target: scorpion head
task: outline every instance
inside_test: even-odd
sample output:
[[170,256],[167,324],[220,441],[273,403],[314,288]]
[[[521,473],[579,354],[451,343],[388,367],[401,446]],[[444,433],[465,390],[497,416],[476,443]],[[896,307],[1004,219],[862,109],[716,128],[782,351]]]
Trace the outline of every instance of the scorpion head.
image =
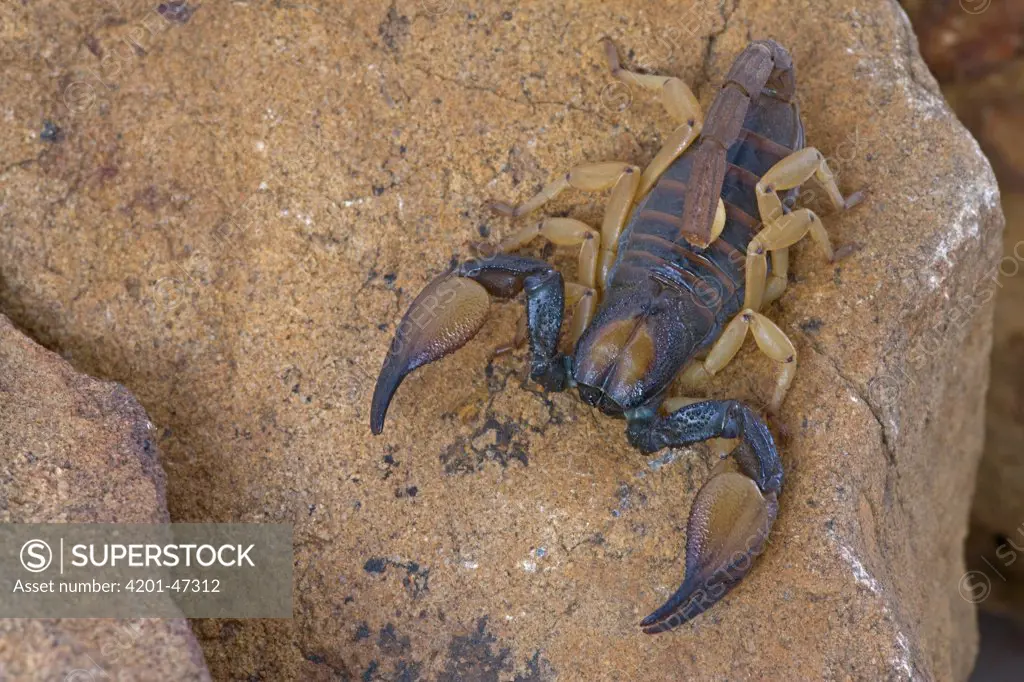
[[576,347],[573,377],[583,401],[612,416],[623,416],[624,412],[640,407],[658,398],[691,356],[698,340],[685,321],[689,312],[689,301],[668,291],[650,291],[638,286],[608,301],[581,337]]

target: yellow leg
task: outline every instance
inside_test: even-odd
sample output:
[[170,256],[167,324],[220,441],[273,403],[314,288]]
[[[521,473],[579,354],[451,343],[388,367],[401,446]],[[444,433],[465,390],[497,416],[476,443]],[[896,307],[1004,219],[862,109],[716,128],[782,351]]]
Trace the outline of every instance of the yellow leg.
[[746,286],[744,307],[757,311],[762,307],[766,284],[767,265],[766,252],[788,248],[809,233],[820,248],[829,262],[834,261],[834,253],[829,237],[817,215],[809,209],[802,209],[786,214],[765,226],[748,244],[746,266]]
[[[595,256],[596,272],[594,282],[588,282],[588,286],[603,289],[607,274],[615,258],[618,238],[628,218],[640,179],[638,167],[620,162],[586,163],[575,167],[562,177],[546,186],[536,195],[517,207],[498,202],[491,202],[491,208],[498,213],[515,217],[531,212],[570,187],[587,191],[598,191],[613,188],[606,208],[599,239],[595,241]],[[515,235],[506,241],[517,241]]]
[[637,197],[644,196],[673,161],[681,155],[699,136],[702,129],[703,116],[698,100],[685,82],[676,77],[642,74],[626,70],[621,67],[616,49],[610,39],[604,39],[604,43],[608,64],[613,76],[627,84],[660,94],[661,100],[667,111],[680,124],[669,136],[655,157],[643,172]]
[[595,289],[574,283],[566,283],[566,307],[573,306],[573,312],[568,334],[567,341],[573,348],[583,332],[589,325],[595,311],[597,302],[597,293]]
[[719,372],[731,361],[742,345],[748,330],[750,330],[759,348],[767,357],[780,364],[780,372],[769,408],[773,412],[778,412],[795,375],[797,363],[797,356],[795,348],[783,331],[769,319],[751,309],[745,309],[731,321],[703,361],[696,361],[687,368],[683,375],[684,382],[691,385],[705,381]]
[[788,273],[789,259],[788,248],[781,248],[771,252],[772,265],[772,269],[767,281],[762,304],[767,305],[781,297],[788,283]]
[[[834,260],[835,254],[825,228],[816,214],[807,208],[786,214],[779,194],[798,187],[813,178],[823,187],[837,211],[851,208],[861,199],[860,192],[844,199],[824,157],[816,148],[809,147],[795,152],[777,163],[762,177],[756,188],[756,196],[760,215],[764,228],[748,246],[747,259],[745,307],[755,310],[780,296],[785,287],[785,279],[788,268],[788,254],[780,255],[780,251],[787,248],[809,233],[822,250],[829,262]],[[766,283],[767,271],[766,254],[770,250],[773,255],[773,277]]]
[[501,242],[498,248],[505,253],[523,247],[535,238],[541,236],[560,246],[580,246],[577,277],[580,283],[566,283],[566,296],[567,308],[571,303],[574,307],[569,338],[574,345],[591,320],[596,307],[596,295],[599,249],[602,238],[599,232],[582,221],[568,218],[547,218],[530,226],[523,228]]
[[524,246],[538,236],[543,236],[557,246],[580,246],[577,277],[584,286],[591,288],[596,286],[597,263],[601,236],[599,232],[582,221],[569,218],[547,218],[524,228],[499,243],[499,250],[506,252],[513,251]]

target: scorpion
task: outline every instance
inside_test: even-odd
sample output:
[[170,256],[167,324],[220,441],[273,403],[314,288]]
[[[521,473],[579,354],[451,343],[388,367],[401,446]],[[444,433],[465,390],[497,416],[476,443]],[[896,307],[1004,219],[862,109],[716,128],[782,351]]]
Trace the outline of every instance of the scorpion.
[[[836,211],[849,209],[862,198],[859,192],[844,198],[822,153],[805,145],[804,128],[795,98],[796,76],[791,54],[773,39],[752,41],[735,60],[705,119],[691,89],[679,78],[623,69],[612,41],[603,41],[612,76],[630,86],[656,93],[678,125],[645,169],[623,162],[582,163],[518,206],[495,202],[490,205],[496,213],[516,218],[532,212],[568,188],[589,191],[611,190],[600,231],[579,220],[552,216],[512,233],[493,254],[454,265],[418,294],[397,329],[376,384],[370,413],[372,433],[382,433],[386,411],[400,383],[409,373],[462,347],[483,326],[492,296],[509,300],[524,291],[531,378],[548,392],[576,388],[582,401],[607,415],[625,419],[627,440],[644,454],[713,440],[721,458],[697,493],[688,518],[683,585],[639,625],[650,634],[671,630],[704,612],[741,581],[764,548],[776,516],[785,472],[766,418],[743,402],[667,396],[678,375],[686,386],[704,384],[731,361],[750,332],[761,352],[779,367],[766,417],[777,415],[795,375],[798,354],[789,337],[760,310],[781,296],[787,284],[788,248],[808,234],[830,262],[839,258],[819,217],[809,208],[795,208],[800,186],[813,179],[825,191]],[[561,273],[543,260],[512,253],[540,235],[557,246],[579,246],[577,282],[564,283]],[[559,351],[564,310],[573,310],[567,336],[573,352]]]

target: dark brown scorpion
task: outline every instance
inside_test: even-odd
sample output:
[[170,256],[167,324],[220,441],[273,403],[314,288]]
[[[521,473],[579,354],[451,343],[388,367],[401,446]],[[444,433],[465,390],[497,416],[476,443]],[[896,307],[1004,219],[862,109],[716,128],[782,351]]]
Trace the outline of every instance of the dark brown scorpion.
[[[837,210],[852,207],[860,193],[844,199],[821,152],[804,144],[804,131],[795,98],[795,72],[789,52],[773,40],[754,41],[736,59],[704,122],[693,92],[678,78],[637,73],[621,68],[614,45],[604,41],[612,74],[626,84],[659,93],[668,112],[680,122],[645,171],[625,162],[589,163],[575,167],[518,207],[494,203],[497,212],[515,217],[529,213],[569,187],[591,192],[612,188],[601,231],[570,218],[547,218],[504,239],[496,256],[466,261],[432,281],[415,300],[401,322],[379,375],[372,401],[371,430],[381,433],[386,410],[400,382],[413,370],[462,347],[485,321],[491,295],[510,299],[525,290],[532,379],[551,392],[576,387],[582,400],[609,415],[626,418],[628,441],[644,453],[715,439],[740,439],[729,459],[724,457],[695,497],[688,523],[684,583],[666,603],[640,623],[645,633],[670,630],[705,611],[741,580],[764,547],[777,512],[784,471],[770,431],[757,412],[739,401],[668,398],[665,391],[681,371],[685,384],[713,377],[733,358],[750,331],[761,351],[779,365],[780,373],[768,412],[777,412],[796,373],[796,350],[783,331],[758,310],[781,295],[787,283],[788,248],[808,233],[830,261],[836,257],[822,222],[810,208],[793,209],[799,187],[814,177]],[[539,235],[558,245],[580,246],[578,284],[564,285],[561,274],[544,261],[508,253]],[[558,350],[565,303],[575,306],[569,336],[575,350],[567,356]]]

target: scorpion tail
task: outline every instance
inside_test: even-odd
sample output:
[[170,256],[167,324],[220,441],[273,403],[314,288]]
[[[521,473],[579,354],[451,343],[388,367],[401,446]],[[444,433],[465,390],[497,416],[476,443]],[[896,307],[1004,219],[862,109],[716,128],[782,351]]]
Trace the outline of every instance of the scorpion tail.
[[754,560],[764,549],[778,510],[778,494],[781,489],[783,472],[774,441],[765,423],[747,406],[732,400],[700,402],[688,405],[669,415],[630,422],[627,432],[630,442],[646,453],[666,447],[687,445],[718,437],[741,439],[729,458],[720,463],[698,493],[691,509],[688,523],[684,581],[678,591],[662,606],[640,623],[643,631],[649,634],[664,632],[689,621],[705,611],[720,599],[748,573]]
[[417,296],[399,325],[377,380],[371,404],[371,430],[375,435],[382,432],[387,409],[399,385],[415,369],[461,348],[482,326],[489,308],[489,296],[485,288],[475,281],[448,272],[435,279]]

